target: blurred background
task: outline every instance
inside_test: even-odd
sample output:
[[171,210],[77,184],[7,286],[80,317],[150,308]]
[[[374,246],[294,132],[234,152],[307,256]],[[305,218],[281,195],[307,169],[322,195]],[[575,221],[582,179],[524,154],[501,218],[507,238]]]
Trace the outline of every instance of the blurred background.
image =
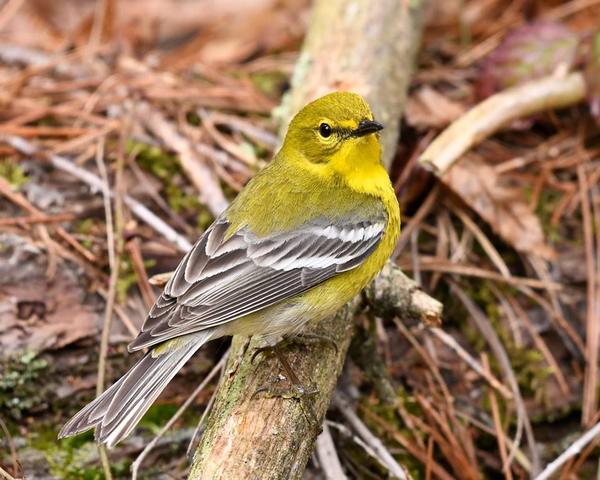
[[[390,172],[404,216],[396,263],[445,307],[442,331],[389,318],[360,319],[343,377],[356,396],[358,417],[415,478],[531,478],[532,462],[548,463],[600,421],[598,371],[600,308],[600,1],[588,0],[450,0],[427,5],[421,43],[400,126],[400,139]],[[244,185],[271,157],[278,146],[277,108],[288,88],[310,21],[310,0],[97,0],[7,0],[0,3],[0,468],[14,478],[104,479],[92,434],[56,441],[61,424],[94,397],[99,372],[105,372],[107,385],[128,369],[138,357],[126,355],[126,344],[134,337],[158,291],[156,275],[173,270],[185,250]],[[574,71],[586,78],[586,93],[554,110],[519,117],[460,157],[443,176],[435,176],[417,161],[440,132],[486,98],[527,81]],[[109,454],[115,478],[130,478],[130,465],[227,350],[228,339],[211,343],[175,378],[132,435]],[[205,388],[141,463],[140,478],[185,478],[188,470],[186,451],[217,382]],[[384,479],[390,474],[334,406],[326,418],[347,478]],[[562,466],[557,479],[600,479],[600,436]],[[304,478],[326,478],[316,459],[310,461]],[[99,357],[100,337],[108,322],[108,350]],[[514,450],[509,468],[503,468],[503,455]]]

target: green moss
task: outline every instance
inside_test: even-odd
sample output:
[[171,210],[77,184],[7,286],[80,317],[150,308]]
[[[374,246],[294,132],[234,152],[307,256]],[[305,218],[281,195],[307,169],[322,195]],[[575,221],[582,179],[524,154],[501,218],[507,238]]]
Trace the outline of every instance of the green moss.
[[[542,401],[545,390],[544,386],[547,379],[552,373],[551,369],[546,366],[543,355],[535,348],[523,348],[516,345],[511,334],[507,330],[505,324],[502,320],[502,313],[496,297],[490,288],[488,282],[484,281],[476,283],[473,282],[465,289],[470,298],[483,308],[486,315],[506,350],[520,388],[522,393],[527,396],[536,396],[536,400]],[[480,331],[469,322],[463,322],[461,325],[462,331],[477,351],[483,351],[489,348]],[[508,296],[517,294],[511,286],[496,286]],[[501,374],[501,369],[495,358],[491,356],[490,361],[491,367],[497,374]],[[465,313],[465,318],[469,314]]]
[[7,180],[10,185],[18,189],[30,180],[20,164],[16,161],[10,158],[5,158],[0,160],[0,176]]
[[[124,303],[126,299],[129,289],[137,284],[138,280],[130,257],[126,255],[123,255],[120,260],[119,276],[116,287],[117,291],[117,298],[120,303]],[[144,265],[147,270],[155,266],[156,262],[154,259],[149,259],[144,261]]]
[[540,220],[545,236],[552,244],[562,240],[558,226],[559,225],[552,225],[552,217],[563,195],[561,193],[548,189],[544,189],[541,193],[535,212]]
[[[57,432],[51,427],[44,427],[30,435],[29,440],[30,446],[43,453],[49,468],[49,472],[53,478],[58,478],[66,480],[99,480],[105,478],[98,456],[98,449],[93,439],[93,432],[89,431],[79,435],[59,440],[56,439]],[[128,478],[130,462],[126,460],[111,461],[111,471],[116,478]]]
[[[179,409],[179,405],[168,403],[159,403],[157,404],[153,404],[143,417],[138,426],[148,429],[153,435],[156,435]],[[179,419],[180,424],[191,427],[195,427],[198,417],[191,409],[187,409]]]
[[77,223],[75,228],[77,233],[81,234],[82,235],[89,235],[91,234],[96,223],[94,219],[89,217],[82,220]]
[[137,161],[140,167],[160,180],[162,184],[164,197],[172,210],[179,214],[196,214],[196,222],[199,229],[204,229],[213,222],[214,218],[206,208],[200,203],[196,194],[188,192],[182,182],[183,173],[181,165],[177,156],[166,152],[157,147],[148,145],[137,141],[129,140],[126,147],[128,154],[135,153]]
[[251,76],[251,80],[258,90],[270,97],[275,98],[279,98],[286,87],[288,83],[288,77],[282,72],[278,72],[266,72],[256,73]]
[[[363,404],[363,409],[371,411],[384,420],[387,425],[395,430],[409,440],[413,440],[417,437],[425,439],[426,434],[420,430],[415,430],[407,428],[404,424],[399,414],[396,406],[378,403]],[[415,480],[420,479],[424,477],[423,465],[401,447],[395,450],[394,455],[401,465],[408,469],[410,473]],[[414,397],[407,392],[402,386],[397,391],[397,399],[407,412],[422,418],[424,414]],[[390,443],[395,441],[392,437],[375,422],[369,421],[369,417],[362,418],[369,428],[376,433],[379,438],[389,438]]]
[[47,401],[44,388],[40,388],[40,378],[46,376],[49,368],[46,360],[36,357],[35,352],[27,352],[23,354],[9,357],[0,362],[0,411],[5,412],[9,418],[16,420],[22,419],[24,414],[29,411],[44,405]]

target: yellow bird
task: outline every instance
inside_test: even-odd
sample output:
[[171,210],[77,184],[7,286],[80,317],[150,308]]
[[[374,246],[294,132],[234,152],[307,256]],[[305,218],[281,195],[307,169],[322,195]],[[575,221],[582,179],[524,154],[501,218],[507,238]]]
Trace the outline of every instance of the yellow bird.
[[381,149],[378,132],[383,126],[375,121],[368,105],[361,96],[348,92],[335,92],[306,105],[292,120],[282,147],[267,167],[253,178],[224,213],[208,228],[182,260],[150,312],[138,336],[128,347],[131,352],[150,347],[149,352],[118,381],[73,417],[61,430],[59,437],[70,436],[95,427],[96,441],[111,447],[128,435],[168,383],[197,350],[209,340],[231,335],[275,337],[297,333],[307,321],[321,319],[332,314],[355,296],[381,269],[393,250],[400,231],[399,206],[388,175],[381,162]]

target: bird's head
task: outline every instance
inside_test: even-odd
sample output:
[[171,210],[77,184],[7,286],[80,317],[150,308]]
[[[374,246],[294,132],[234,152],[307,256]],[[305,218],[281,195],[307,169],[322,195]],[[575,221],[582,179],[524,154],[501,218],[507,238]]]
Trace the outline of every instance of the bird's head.
[[300,110],[290,123],[283,147],[283,154],[297,152],[304,161],[340,172],[363,168],[368,164],[379,164],[381,153],[378,133],[384,126],[375,121],[369,105],[360,95],[349,92],[334,92],[313,101]]

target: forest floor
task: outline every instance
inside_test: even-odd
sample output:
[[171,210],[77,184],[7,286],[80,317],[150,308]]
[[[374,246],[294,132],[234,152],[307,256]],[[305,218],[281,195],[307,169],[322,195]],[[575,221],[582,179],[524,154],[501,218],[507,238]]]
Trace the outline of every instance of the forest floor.
[[[138,359],[125,353],[159,290],[152,276],[173,270],[184,252],[244,185],[270,159],[277,147],[277,107],[286,91],[310,17],[307,0],[200,1],[154,0],[56,2],[7,0],[0,7],[0,466],[16,478],[101,478],[102,472],[92,434],[56,441],[61,424],[95,396],[98,372],[106,370],[107,385]],[[528,478],[536,463],[545,465],[600,420],[598,370],[600,314],[600,140],[597,121],[584,103],[519,119],[471,149],[440,180],[418,164],[419,157],[439,133],[484,98],[509,86],[560,70],[590,69],[600,79],[600,40],[596,36],[598,63],[593,71],[588,60],[600,19],[600,1],[457,0],[432,2],[401,128],[401,138],[391,173],[403,214],[403,229],[395,261],[430,294],[445,304],[442,331],[385,317],[360,321],[344,377],[359,394],[359,417],[415,478]],[[150,410],[132,436],[109,453],[115,478],[128,478],[132,462],[227,350],[228,340],[211,343],[189,363]],[[140,469],[140,478],[185,478],[188,467],[186,450],[217,381],[200,392],[192,405],[146,457]],[[386,470],[371,456],[334,405],[327,416],[339,457],[350,478],[387,478]],[[600,475],[600,437],[564,467],[560,478],[593,478]],[[316,461],[310,462],[305,478],[324,478]],[[100,337],[106,328],[109,349],[99,356]],[[591,109],[600,117],[599,85]],[[511,467],[502,468],[509,454]]]

